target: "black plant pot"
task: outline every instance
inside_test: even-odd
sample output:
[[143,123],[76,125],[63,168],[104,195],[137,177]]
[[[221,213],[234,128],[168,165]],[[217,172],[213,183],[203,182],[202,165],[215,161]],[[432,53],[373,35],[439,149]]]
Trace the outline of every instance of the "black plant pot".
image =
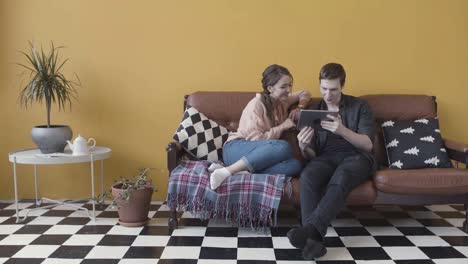
[[34,126],[31,132],[31,137],[33,141],[38,147],[42,153],[47,154],[47,153],[64,152],[64,149],[67,144],[66,140],[71,140],[72,136],[72,131],[70,127],[65,125],[52,125],[48,127],[45,125],[41,126]]

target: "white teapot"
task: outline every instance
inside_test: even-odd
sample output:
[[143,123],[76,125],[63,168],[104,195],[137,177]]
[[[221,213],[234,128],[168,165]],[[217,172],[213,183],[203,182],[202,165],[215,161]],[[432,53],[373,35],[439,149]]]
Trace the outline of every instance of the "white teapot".
[[[71,141],[67,140],[68,145],[72,151],[73,153],[73,155],[87,155],[89,154],[89,150],[96,146],[96,141],[92,138],[90,138],[87,140],[81,136],[79,134],[78,136],[73,142],[73,144]],[[93,143],[93,145],[92,146],[88,146],[88,144],[91,140]]]

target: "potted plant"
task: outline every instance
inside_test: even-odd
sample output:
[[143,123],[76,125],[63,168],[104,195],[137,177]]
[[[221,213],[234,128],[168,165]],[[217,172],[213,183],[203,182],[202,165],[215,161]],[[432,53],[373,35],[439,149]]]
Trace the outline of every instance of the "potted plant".
[[44,52],[43,47],[39,52],[33,43],[29,41],[30,47],[29,53],[21,52],[27,58],[27,64],[17,63],[29,72],[29,77],[26,84],[23,88],[19,97],[21,104],[27,107],[34,102],[40,103],[45,102],[47,118],[47,124],[33,127],[31,134],[32,140],[38,147],[42,153],[46,153],[63,152],[66,145],[66,141],[72,139],[72,131],[69,126],[63,125],[51,125],[50,117],[51,107],[53,103],[58,104],[59,111],[65,108],[67,102],[71,109],[71,99],[76,99],[77,93],[74,86],[81,86],[80,80],[76,74],[76,82],[66,78],[61,71],[68,58],[63,60],[59,56],[59,50],[63,47],[55,47],[52,41],[49,53]]
[[113,199],[112,203],[118,207],[119,221],[120,225],[130,227],[141,226],[146,224],[148,220],[148,214],[150,207],[152,195],[155,190],[152,180],[148,178],[148,174],[151,169],[149,168],[141,168],[136,176],[128,177],[121,177],[121,180],[113,184],[111,188]]

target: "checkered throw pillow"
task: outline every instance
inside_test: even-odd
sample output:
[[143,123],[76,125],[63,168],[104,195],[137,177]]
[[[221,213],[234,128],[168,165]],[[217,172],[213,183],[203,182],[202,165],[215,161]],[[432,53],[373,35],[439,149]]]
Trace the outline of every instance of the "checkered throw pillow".
[[228,130],[224,127],[209,119],[203,114],[193,107],[189,106],[188,107],[185,112],[182,120],[173,138],[181,144],[184,149],[195,157],[203,160],[214,161],[222,160],[222,148],[224,143],[228,137]]

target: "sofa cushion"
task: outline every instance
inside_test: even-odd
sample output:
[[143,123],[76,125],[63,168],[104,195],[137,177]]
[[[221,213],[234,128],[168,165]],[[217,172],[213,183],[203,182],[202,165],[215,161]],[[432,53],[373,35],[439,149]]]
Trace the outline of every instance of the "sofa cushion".
[[385,145],[387,153],[389,168],[399,169],[435,168],[434,167],[448,168],[453,167],[451,163],[446,150],[443,144],[442,138],[439,130],[438,119],[418,119],[416,120],[398,120],[396,121],[390,120],[383,122],[381,126],[383,130]]
[[188,106],[185,112],[182,120],[173,138],[180,143],[183,148],[190,154],[199,159],[213,161],[222,160],[222,147],[228,136],[228,132],[226,128],[207,118],[203,113],[199,112],[196,108]]
[[463,194],[468,192],[468,170],[451,168],[428,168],[424,169],[402,170],[396,170],[388,169],[378,170],[374,178],[375,185],[378,190],[386,193],[405,194],[439,194],[446,195]]

